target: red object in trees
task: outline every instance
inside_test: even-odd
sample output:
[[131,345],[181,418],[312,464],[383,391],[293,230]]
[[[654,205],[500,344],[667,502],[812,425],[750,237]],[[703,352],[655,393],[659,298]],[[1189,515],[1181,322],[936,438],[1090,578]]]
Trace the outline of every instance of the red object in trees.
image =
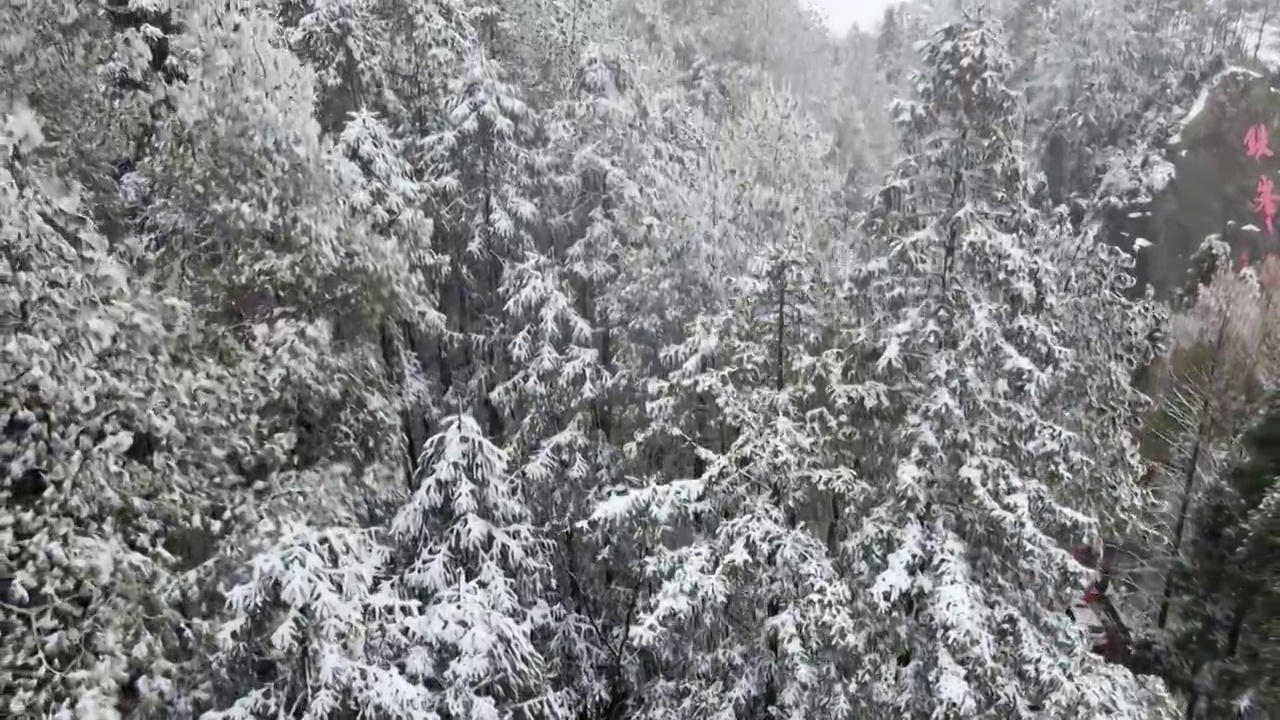
[[1248,266],[1249,260],[1249,255],[1247,250],[1242,250],[1240,256],[1240,262],[1239,269],[1243,270],[1244,268]]
[[[1078,545],[1071,548],[1070,552],[1076,560],[1087,567],[1092,567],[1094,559],[1092,548],[1086,545]],[[1096,601],[1099,597],[1099,593],[1096,585],[1088,590],[1083,599],[1084,604],[1090,604]]]
[[1253,206],[1255,211],[1260,212],[1263,216],[1268,233],[1274,234],[1274,221],[1280,201],[1280,195],[1276,195],[1273,181],[1265,175],[1259,177],[1256,187],[1256,193]]

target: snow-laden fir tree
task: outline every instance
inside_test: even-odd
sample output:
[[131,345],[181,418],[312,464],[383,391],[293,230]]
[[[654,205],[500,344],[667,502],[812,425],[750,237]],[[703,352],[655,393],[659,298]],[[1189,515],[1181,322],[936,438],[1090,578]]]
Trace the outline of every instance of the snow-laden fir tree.
[[[670,374],[652,384],[648,426],[634,444],[668,447],[693,461],[652,466],[631,490],[604,501],[593,514],[593,526],[607,529],[618,548],[625,536],[630,554],[611,548],[609,557],[622,560],[639,553],[637,594],[626,640],[638,653],[627,669],[637,697],[637,717],[730,717],[770,713],[787,717],[851,717],[843,658],[853,651],[848,587],[828,553],[827,536],[805,521],[814,499],[849,485],[851,472],[827,466],[823,438],[831,428],[811,379],[814,350],[822,341],[820,247],[832,209],[831,179],[812,162],[827,149],[783,94],[757,93],[720,140],[716,157],[736,182],[719,231],[725,233],[724,268],[733,272],[710,306],[688,326],[688,340],[663,350]],[[647,656],[659,661],[652,671],[634,663]]]
[[1203,288],[1209,286],[1221,273],[1230,271],[1232,262],[1231,249],[1218,233],[1207,237],[1189,258],[1189,265],[1183,286],[1178,290],[1177,299],[1180,305],[1185,308],[1194,307]]
[[623,676],[627,646],[627,614],[634,598],[614,563],[598,554],[610,544],[607,535],[586,532],[574,522],[586,514],[593,499],[621,482],[620,440],[624,423],[636,412],[617,401],[627,390],[616,372],[619,354],[625,352],[622,271],[631,248],[645,230],[646,198],[635,177],[646,173],[649,147],[636,136],[637,104],[644,101],[628,59],[609,46],[591,45],[581,53],[573,80],[576,92],[548,110],[548,151],[554,158],[539,246],[543,249],[517,270],[532,280],[506,307],[520,324],[508,347],[516,369],[494,395],[518,420],[508,441],[514,471],[527,486],[539,489],[530,495],[531,510],[555,544],[556,616],[547,647],[550,669],[560,676],[565,703],[606,713],[626,707],[629,679]]
[[1176,663],[1175,678],[1191,689],[1188,712],[1204,718],[1234,717],[1242,701],[1265,714],[1276,711],[1278,680],[1275,673],[1280,622],[1280,590],[1276,534],[1280,527],[1280,487],[1277,483],[1277,415],[1273,398],[1270,407],[1258,416],[1243,438],[1246,453],[1195,509],[1184,553],[1178,560],[1180,621],[1173,635]]
[[[907,154],[869,225],[885,252],[866,266],[854,288],[872,298],[848,353],[866,358],[862,383],[879,388],[862,441],[877,451],[863,460],[870,495],[857,512],[849,541],[865,579],[855,597],[864,618],[864,652],[857,659],[857,696],[864,717],[1147,717],[1150,708],[1139,685],[1124,671],[1102,666],[1063,611],[1083,586],[1084,572],[1065,550],[1068,543],[1097,542],[1111,524],[1099,514],[1104,507],[1139,516],[1148,500],[1137,484],[1142,470],[1130,441],[1122,468],[1098,467],[1090,452],[1107,442],[1127,442],[1112,429],[1071,422],[1071,414],[1090,415],[1113,398],[1069,393],[1075,365],[1106,349],[1091,349],[1071,305],[1080,284],[1066,283],[1047,250],[1059,239],[1046,230],[1029,206],[1028,180],[1020,158],[1021,106],[1005,83],[1009,65],[992,26],[968,19],[936,33],[924,49],[924,70],[917,78],[917,99],[898,105]],[[1133,322],[1127,313],[1112,311],[1095,318],[1101,324]]]
[[283,712],[301,711],[314,718],[462,718],[559,717],[565,714],[546,672],[539,644],[553,615],[543,598],[550,592],[546,545],[532,525],[522,488],[509,473],[507,457],[485,435],[471,415],[448,416],[443,431],[425,442],[413,493],[386,528],[362,531],[336,527],[319,531],[292,522],[280,530],[280,540],[251,560],[249,577],[227,594],[232,616],[219,630],[220,651],[216,666],[226,677],[213,700],[219,710],[204,717],[227,720],[274,717]]
[[300,712],[315,718],[348,717],[353,714],[406,720],[425,716],[435,706],[428,689],[407,679],[393,661],[396,651],[404,647],[403,636],[395,634],[399,624],[412,615],[418,604],[397,599],[384,584],[388,550],[379,544],[377,533],[336,528],[318,530],[290,522],[275,533],[279,539],[250,561],[248,577],[226,594],[231,617],[217,629],[218,653],[213,657],[216,676],[207,701],[214,709],[199,716],[208,720],[247,720]]
[[545,599],[550,589],[546,545],[532,521],[522,485],[510,474],[507,456],[488,439],[471,415],[448,416],[443,431],[424,445],[418,488],[390,524],[395,551],[392,585],[400,595],[422,604],[420,610],[403,624],[409,651],[400,659],[406,675],[431,693],[430,711],[446,718],[554,717],[561,713],[537,644],[552,617]]

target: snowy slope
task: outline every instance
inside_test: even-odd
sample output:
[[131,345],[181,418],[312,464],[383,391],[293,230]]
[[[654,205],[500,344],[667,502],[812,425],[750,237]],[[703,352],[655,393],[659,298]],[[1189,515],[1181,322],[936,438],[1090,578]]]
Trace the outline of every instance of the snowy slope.
[[1280,72],[1280,23],[1273,22],[1269,25],[1263,28],[1263,33],[1258,52],[1258,60],[1274,72]]

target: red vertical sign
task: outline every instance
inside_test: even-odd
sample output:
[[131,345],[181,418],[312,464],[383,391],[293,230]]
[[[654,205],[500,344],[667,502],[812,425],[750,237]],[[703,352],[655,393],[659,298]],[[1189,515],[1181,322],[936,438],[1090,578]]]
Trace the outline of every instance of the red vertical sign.
[[[1274,234],[1275,217],[1280,204],[1280,195],[1276,195],[1274,183],[1271,178],[1265,175],[1260,175],[1256,184],[1253,210],[1261,214],[1265,225],[1269,234]],[[1246,131],[1243,142],[1246,154],[1250,158],[1256,161],[1273,156],[1266,127],[1261,124],[1255,124]]]
[[1272,152],[1269,147],[1269,140],[1267,131],[1265,126],[1261,124],[1257,124],[1250,127],[1246,132],[1244,140],[1244,144],[1246,151],[1246,155],[1252,159],[1259,160],[1264,157],[1272,157]]
[[1274,220],[1280,198],[1275,192],[1274,184],[1270,177],[1264,176],[1259,177],[1256,186],[1254,205],[1254,210],[1262,214],[1268,233],[1274,235]]

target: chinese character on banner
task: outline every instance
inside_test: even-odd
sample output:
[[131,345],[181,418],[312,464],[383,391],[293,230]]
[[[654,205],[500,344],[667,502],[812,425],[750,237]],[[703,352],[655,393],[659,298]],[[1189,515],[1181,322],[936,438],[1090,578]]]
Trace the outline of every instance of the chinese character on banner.
[[1257,182],[1254,204],[1254,210],[1260,212],[1263,216],[1268,233],[1274,234],[1274,220],[1277,210],[1280,205],[1280,195],[1276,195],[1273,181],[1268,176],[1260,176]]
[[1264,157],[1271,157],[1273,154],[1269,147],[1269,142],[1267,130],[1265,126],[1261,124],[1255,124],[1248,129],[1244,138],[1244,145],[1247,156],[1255,160],[1259,160]]

